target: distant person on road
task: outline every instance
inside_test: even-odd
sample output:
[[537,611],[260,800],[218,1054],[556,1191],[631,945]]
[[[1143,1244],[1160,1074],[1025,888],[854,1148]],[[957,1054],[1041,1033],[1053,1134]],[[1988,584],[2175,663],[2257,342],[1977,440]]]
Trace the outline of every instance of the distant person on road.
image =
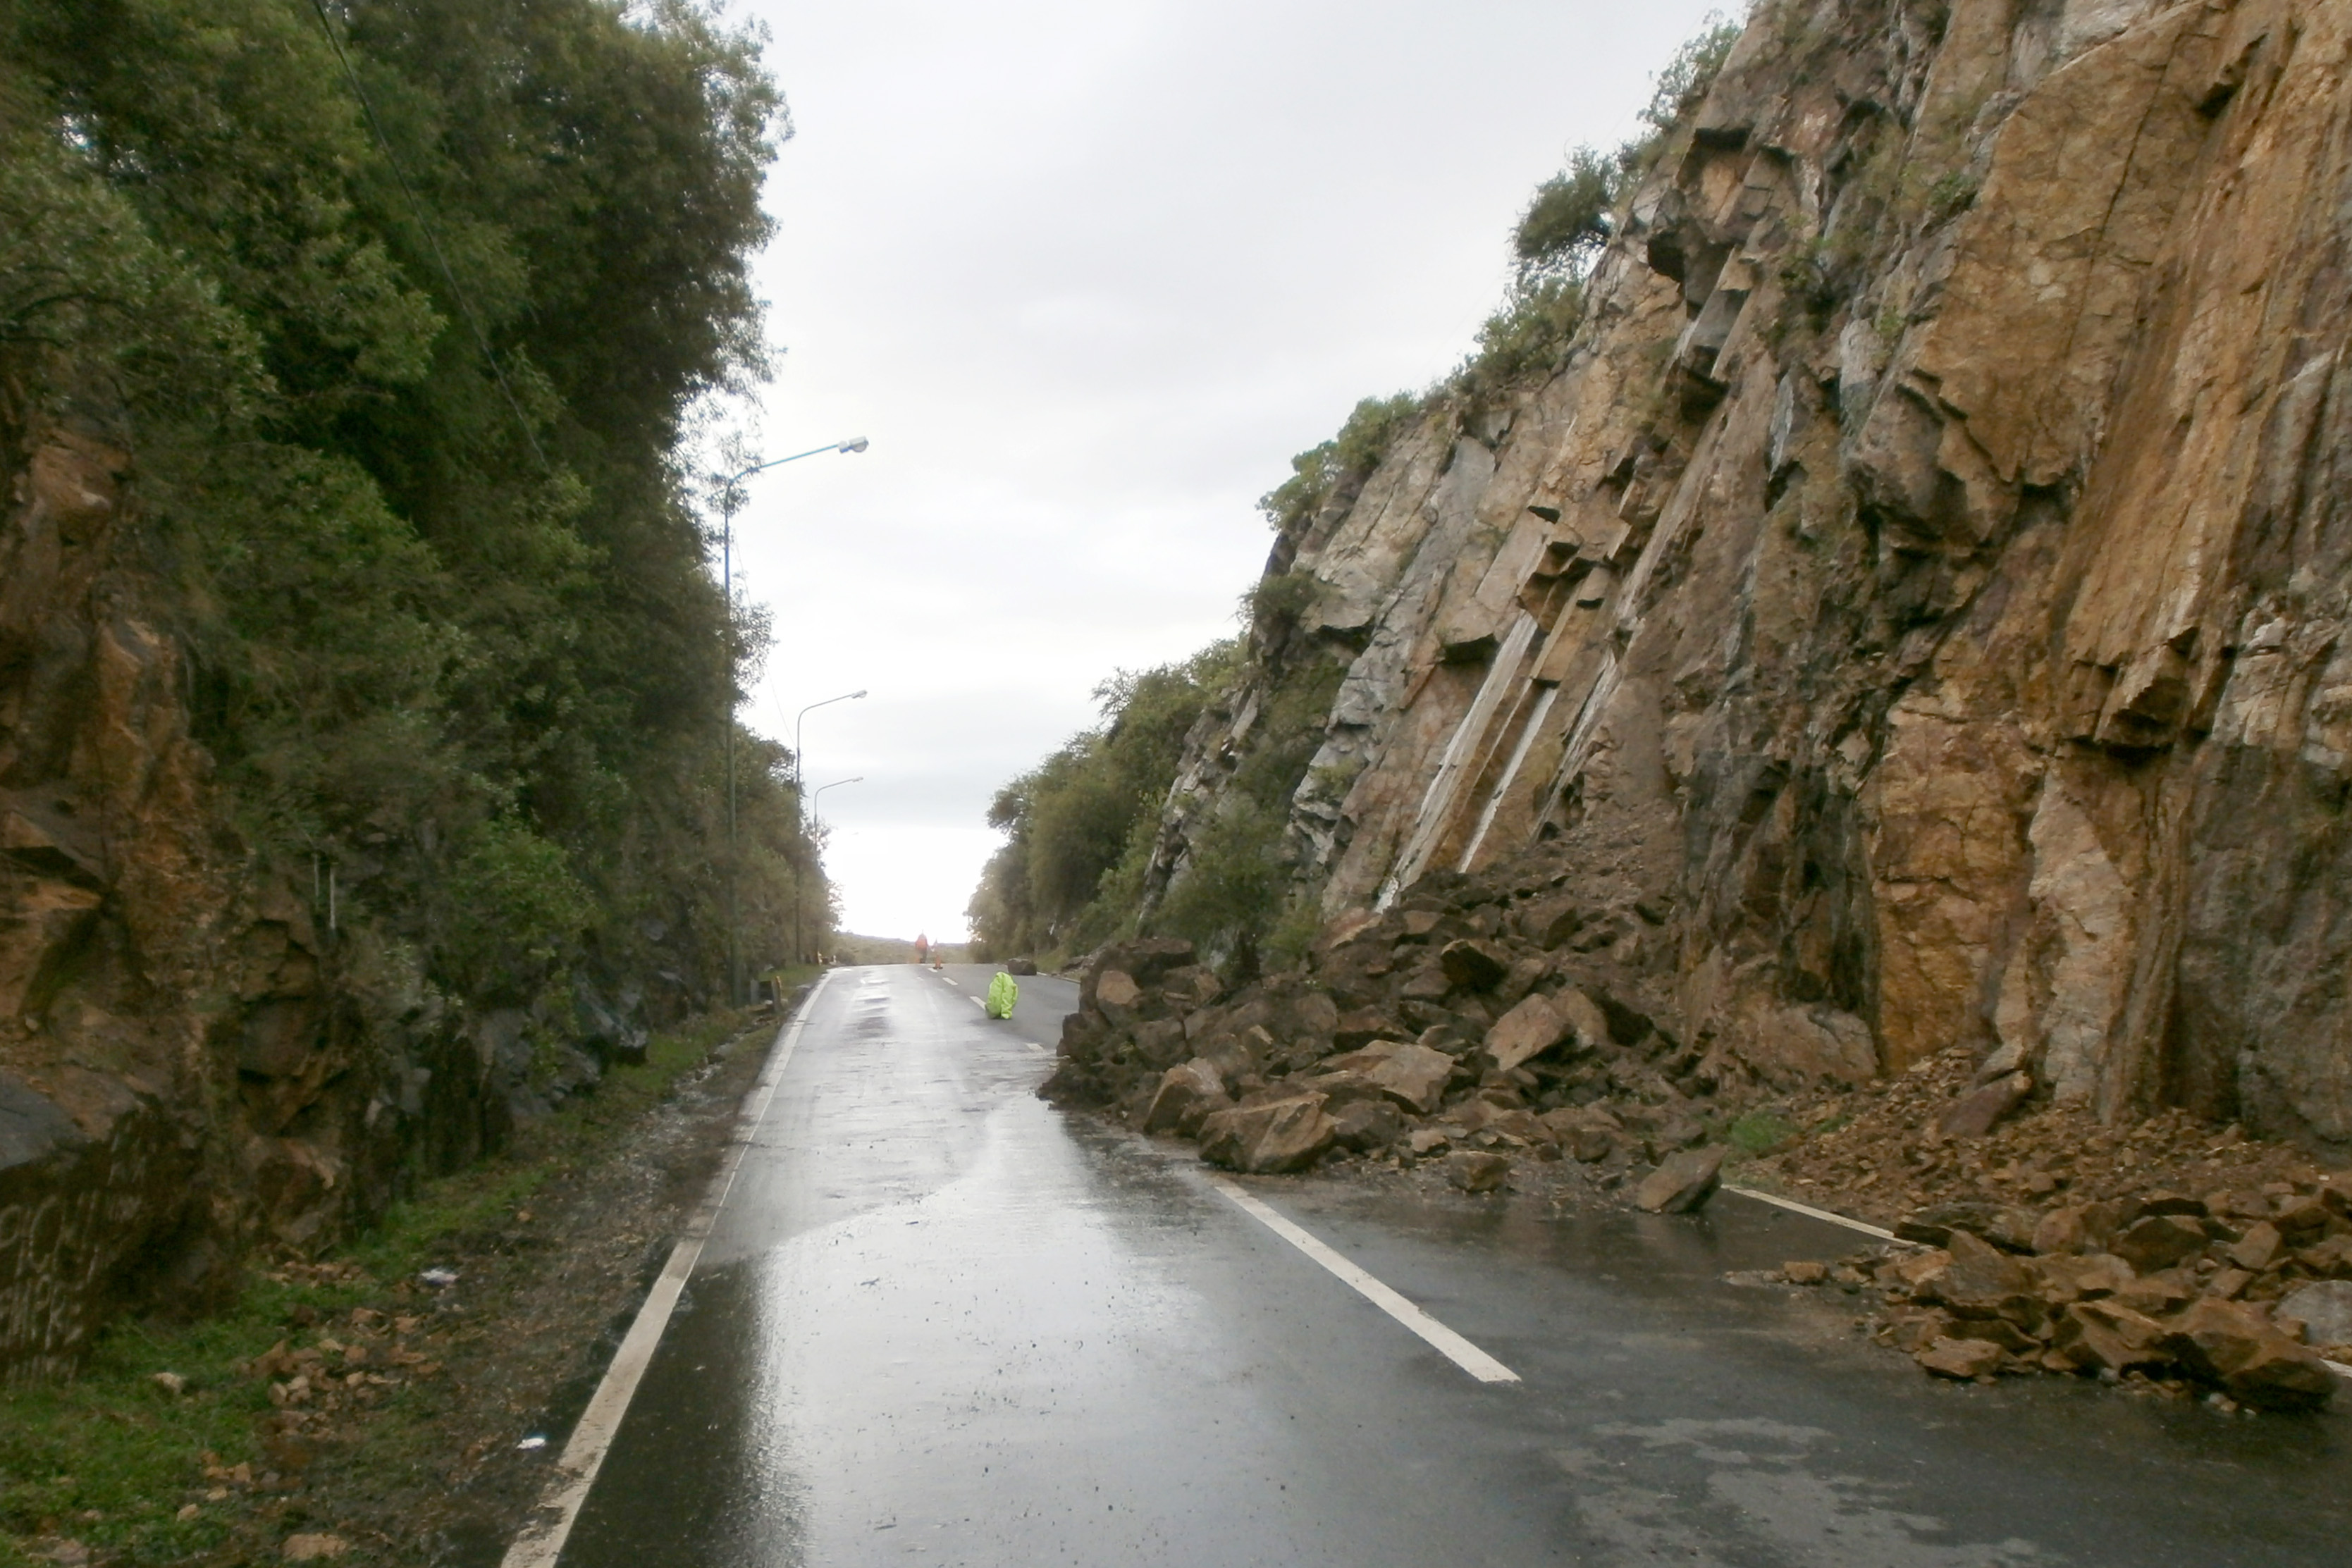
[[998,1019],[1009,1019],[1017,1002],[1018,992],[1016,985],[1010,974],[1001,971],[994,976],[990,984],[985,1003],[986,1016]]
[[930,948],[927,935],[919,933],[914,943],[915,962],[919,967],[926,964],[929,958]]

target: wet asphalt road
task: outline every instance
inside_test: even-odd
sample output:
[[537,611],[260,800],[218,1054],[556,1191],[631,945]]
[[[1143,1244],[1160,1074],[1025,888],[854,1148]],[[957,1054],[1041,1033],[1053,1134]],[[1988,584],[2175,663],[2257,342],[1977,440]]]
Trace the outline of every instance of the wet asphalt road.
[[1521,1385],[1480,1385],[1209,1187],[1184,1152],[1071,1121],[1033,1096],[1075,987],[1032,977],[1009,1024],[981,1016],[986,969],[839,971],[821,991],[709,1243],[562,1557],[568,1568],[895,1564],[1654,1564],[1975,1568],[1975,1564],[2312,1564],[2352,1563],[2352,1417],[2238,1417],[2058,1380],[1951,1387],[1860,1340],[1830,1295],[1727,1284],[1724,1273],[1852,1250],[1851,1233],[1727,1195],[1701,1219],[1566,1213],[1529,1197],[1426,1201],[1337,1179],[1266,1179],[1251,1189],[1521,1375]]

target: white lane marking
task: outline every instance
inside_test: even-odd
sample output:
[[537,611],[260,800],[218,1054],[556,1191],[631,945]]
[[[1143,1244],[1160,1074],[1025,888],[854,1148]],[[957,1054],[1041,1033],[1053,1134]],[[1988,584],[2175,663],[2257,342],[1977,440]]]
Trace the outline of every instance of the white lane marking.
[[1903,1246],[1916,1246],[1895,1237],[1892,1231],[1842,1215],[1761,1191],[1727,1184],[1723,1189],[1741,1197],[1791,1211]]
[[501,1568],[553,1568],[718,1216],[814,1008],[834,970],[819,980],[787,1028],[744,1107],[726,1161],[684,1231],[573,1431],[533,1519],[515,1539],[502,1559]]
[[1482,1383],[1520,1383],[1518,1375],[1270,1207],[1225,1179],[1211,1176],[1208,1183],[1221,1194],[1354,1290]]

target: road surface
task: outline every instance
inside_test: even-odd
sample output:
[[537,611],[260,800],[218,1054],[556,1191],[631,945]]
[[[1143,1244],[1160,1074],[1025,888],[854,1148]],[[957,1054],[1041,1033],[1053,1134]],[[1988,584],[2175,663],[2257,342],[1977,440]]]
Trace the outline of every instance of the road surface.
[[1075,986],[1027,977],[1013,1020],[987,1020],[977,1003],[991,970],[878,967],[835,973],[817,995],[714,1230],[562,1553],[564,1568],[866,1564],[1500,1565],[1543,1564],[1944,1568],[2021,1564],[2303,1565],[2352,1562],[2352,1418],[2235,1416],[2055,1379],[1955,1387],[1861,1340],[1832,1295],[1727,1284],[1725,1272],[1851,1251],[1849,1232],[1727,1196],[1699,1219],[1555,1212],[1531,1197],[1426,1200],[1333,1178],[1249,1180],[1251,1194],[1518,1375],[1518,1383],[1482,1383],[1220,1191],[1186,1149],[1105,1130],[1034,1098]]

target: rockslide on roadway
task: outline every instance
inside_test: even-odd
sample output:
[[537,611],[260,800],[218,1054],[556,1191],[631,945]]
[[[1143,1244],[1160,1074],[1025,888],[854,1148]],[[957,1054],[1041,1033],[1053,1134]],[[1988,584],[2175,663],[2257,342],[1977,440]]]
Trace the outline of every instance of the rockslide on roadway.
[[2352,1423],[2341,1416],[2249,1418],[2067,1385],[1940,1385],[1854,1337],[1849,1322],[1793,1292],[1733,1287],[1725,1273],[1848,1250],[1852,1237],[1809,1218],[1727,1197],[1701,1218],[1571,1212],[1502,1196],[1431,1204],[1328,1177],[1242,1182],[1247,1193],[1517,1375],[1518,1382],[1482,1382],[1219,1191],[1185,1146],[1160,1145],[1049,1108],[1033,1094],[1076,988],[1045,976],[1026,982],[1012,1020],[982,1018],[987,968],[842,970],[817,991],[713,1229],[562,1553],[564,1568],[912,1563],[981,1564],[1748,1564],[1948,1568],[1997,1564],[2306,1564],[2337,1559],[2352,1531]]

